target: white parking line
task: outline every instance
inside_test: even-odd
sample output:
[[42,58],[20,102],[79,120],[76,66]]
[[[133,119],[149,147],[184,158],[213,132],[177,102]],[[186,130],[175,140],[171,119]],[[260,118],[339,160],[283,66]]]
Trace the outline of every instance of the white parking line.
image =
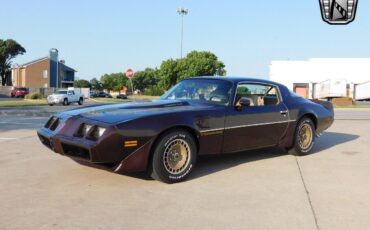
[[40,123],[43,123],[43,121],[27,122],[10,121],[0,121],[0,124],[7,124],[22,125],[32,125]]
[[0,137],[0,140],[15,140],[20,138],[10,138],[4,137]]
[[35,119],[33,120],[43,119],[47,119],[50,117],[18,117],[20,118],[16,118],[14,119],[21,120],[28,120]]
[[18,122],[0,122],[0,124],[5,124],[20,125],[40,125],[37,123],[32,123]]

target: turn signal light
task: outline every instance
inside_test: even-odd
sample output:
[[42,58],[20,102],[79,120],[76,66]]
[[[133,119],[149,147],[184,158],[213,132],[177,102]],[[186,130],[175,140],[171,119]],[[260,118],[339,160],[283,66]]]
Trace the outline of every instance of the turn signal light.
[[138,141],[136,140],[132,140],[130,141],[124,141],[124,147],[136,147],[138,145]]

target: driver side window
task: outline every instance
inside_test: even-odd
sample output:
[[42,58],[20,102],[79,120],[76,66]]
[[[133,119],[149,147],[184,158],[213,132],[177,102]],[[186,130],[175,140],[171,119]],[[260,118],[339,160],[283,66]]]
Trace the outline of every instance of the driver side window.
[[240,102],[242,98],[245,100],[249,100],[249,106],[260,106],[275,105],[280,103],[280,100],[278,95],[278,91],[275,86],[265,84],[247,83],[242,83],[237,86],[235,100],[235,106],[240,106]]

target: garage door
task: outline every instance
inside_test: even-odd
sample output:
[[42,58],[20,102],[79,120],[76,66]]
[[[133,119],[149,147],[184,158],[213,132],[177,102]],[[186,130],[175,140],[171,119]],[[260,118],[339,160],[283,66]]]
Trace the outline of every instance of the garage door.
[[302,97],[307,98],[307,88],[305,87],[296,87],[295,89],[295,93]]

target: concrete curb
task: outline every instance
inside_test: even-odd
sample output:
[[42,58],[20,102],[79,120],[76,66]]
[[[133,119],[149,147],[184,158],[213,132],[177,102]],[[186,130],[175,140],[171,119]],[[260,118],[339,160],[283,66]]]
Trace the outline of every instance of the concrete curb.
[[29,116],[33,117],[37,116],[46,117],[51,116],[51,115],[65,110],[68,108],[56,108],[50,109],[49,105],[42,105],[40,106],[29,106],[9,107],[0,107],[0,116],[17,116],[15,117],[22,116]]
[[30,117],[46,117],[51,116],[51,115],[56,113],[56,112],[38,111],[31,111],[13,110],[9,110],[7,111],[0,111],[0,116],[14,116],[19,117],[23,116]]

